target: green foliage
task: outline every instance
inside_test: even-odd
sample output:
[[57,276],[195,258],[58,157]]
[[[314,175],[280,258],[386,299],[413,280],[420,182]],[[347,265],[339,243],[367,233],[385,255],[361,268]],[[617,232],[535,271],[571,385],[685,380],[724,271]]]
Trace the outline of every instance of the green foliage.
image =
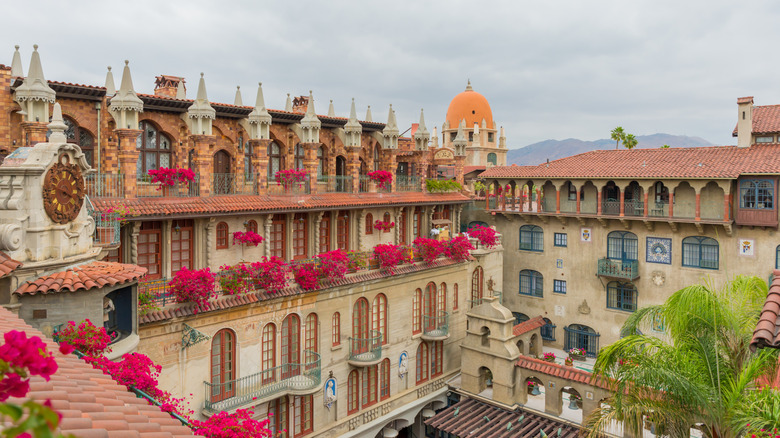
[[[739,437],[747,430],[747,419],[752,419],[751,429],[756,426],[756,418],[762,418],[762,406],[774,408],[768,401],[761,403],[763,391],[756,389],[756,382],[767,382],[776,370],[778,351],[770,349],[751,352],[749,346],[767,291],[767,284],[758,277],[739,276],[717,291],[708,285],[692,285],[674,293],[664,304],[642,308],[629,317],[623,327],[625,333],[634,333],[601,350],[593,372],[616,382],[613,395],[587,419],[589,435],[595,437],[614,420],[623,421],[626,429],[639,436],[646,420],[654,423],[657,434],[672,436],[688,436],[692,424],[703,423],[706,437]],[[665,337],[640,334],[650,332],[654,318],[661,318],[666,328]]]
[[456,181],[452,180],[448,180],[426,179],[426,190],[430,193],[443,193],[457,191],[463,190],[461,184]]
[[139,316],[144,316],[149,313],[155,311],[160,310],[160,308],[156,305],[155,300],[156,297],[154,292],[150,289],[145,288],[139,291],[138,297],[139,311]]
[[0,432],[0,437],[17,437],[25,433],[31,434],[34,438],[46,438],[61,437],[53,432],[59,424],[60,418],[58,414],[49,407],[38,403],[32,400],[29,400],[20,406],[12,403],[0,403],[0,420],[5,421],[10,420],[10,424],[6,424]]
[[632,149],[638,144],[638,140],[636,138],[633,134],[625,134],[622,140],[623,144],[626,149]]
[[476,192],[480,192],[484,190],[485,190],[486,187],[485,184],[480,181],[475,181],[474,184],[474,191]]
[[618,126],[611,131],[611,139],[616,141],[616,150],[618,149],[619,143],[623,138],[625,134],[625,132],[623,128],[619,126]]
[[665,144],[659,148],[666,149],[670,148],[671,147],[667,144]]

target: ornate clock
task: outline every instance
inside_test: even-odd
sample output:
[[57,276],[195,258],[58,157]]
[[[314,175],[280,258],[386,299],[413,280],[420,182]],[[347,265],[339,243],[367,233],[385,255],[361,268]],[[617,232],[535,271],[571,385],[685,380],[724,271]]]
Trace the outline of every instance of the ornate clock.
[[78,215],[83,205],[85,189],[85,185],[80,168],[76,165],[70,163],[70,158],[66,153],[59,157],[59,162],[54,164],[48,171],[44,177],[43,184],[43,202],[46,213],[55,223],[65,224],[74,220]]

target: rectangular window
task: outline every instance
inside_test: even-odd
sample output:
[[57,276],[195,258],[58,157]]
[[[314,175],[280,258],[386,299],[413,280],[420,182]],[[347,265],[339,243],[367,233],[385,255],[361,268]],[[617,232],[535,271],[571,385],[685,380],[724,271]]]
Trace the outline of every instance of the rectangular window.
[[565,233],[555,233],[554,236],[554,246],[559,247],[567,247],[567,234]]
[[362,375],[361,407],[363,408],[372,405],[376,402],[377,390],[377,375],[378,365],[363,368]]
[[413,334],[421,333],[421,292],[418,288],[413,298],[413,309],[412,307],[413,315]]
[[390,363],[388,359],[384,359],[380,365],[380,394],[380,400],[384,400],[390,396]]
[[772,136],[759,136],[757,137],[756,138],[756,143],[771,143],[774,141],[774,137]]
[[607,300],[607,308],[631,312],[635,311],[637,307],[636,298],[636,291],[632,286],[624,284],[617,285],[609,285],[607,288],[608,295]]
[[294,398],[294,436],[296,437],[305,436],[313,431],[313,413],[312,411],[313,405],[312,401],[313,397],[311,394],[306,396],[299,396]]
[[740,182],[740,208],[749,209],[770,210],[774,209],[774,180],[744,180]]
[[340,313],[336,312],[333,316],[332,321],[332,346],[336,346],[340,345]]
[[330,251],[330,212],[325,212],[321,220],[319,228],[319,240],[318,253],[324,253]]
[[183,268],[192,269],[193,251],[193,244],[194,224],[193,220],[174,220],[172,224],[171,249],[171,275],[175,274]]
[[277,214],[273,216],[270,233],[270,243],[269,241],[271,255],[285,260],[286,253],[285,218],[284,214]]
[[569,183],[568,188],[568,200],[571,201],[576,201],[577,192],[576,188],[573,184]]
[[443,373],[443,341],[435,341],[431,343],[431,377],[435,377]]
[[342,211],[338,213],[337,224],[337,247],[346,251],[350,250],[349,249],[349,213],[346,211]]
[[557,293],[566,294],[567,290],[566,281],[562,280],[554,280],[554,288],[553,292]]
[[489,143],[493,143],[494,141],[494,133],[488,133],[488,141]]
[[161,270],[161,222],[142,222],[137,242],[138,260],[137,264],[147,269],[146,279],[160,279],[162,275]]
[[307,258],[308,254],[307,248],[308,246],[308,228],[307,213],[298,213],[294,215],[292,231],[293,243],[293,258],[296,260]]

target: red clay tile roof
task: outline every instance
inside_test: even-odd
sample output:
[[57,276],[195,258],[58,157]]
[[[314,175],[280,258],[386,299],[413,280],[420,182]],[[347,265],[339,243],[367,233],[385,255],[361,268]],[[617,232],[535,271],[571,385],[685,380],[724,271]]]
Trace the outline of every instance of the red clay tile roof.
[[[62,414],[59,432],[81,437],[87,436],[157,438],[190,437],[194,436],[191,430],[157,407],[149,405],[146,400],[140,399],[106,375],[90,366],[74,355],[62,355],[58,350],[57,344],[37,330],[28,325],[16,315],[0,307],[0,335],[11,330],[22,330],[29,336],[38,336],[47,344],[47,350],[53,352],[59,370],[46,382],[43,378],[36,376],[31,377],[29,397],[39,402],[50,400],[54,409]],[[25,400],[10,398],[10,402],[21,403]]]
[[2,252],[0,252],[0,278],[4,277],[8,275],[22,265],[22,263],[10,258],[9,256]]
[[485,170],[487,168],[484,166],[464,166],[463,169],[463,174],[466,175],[472,172]]
[[548,375],[564,379],[572,380],[578,382],[606,389],[611,389],[603,378],[595,378],[592,373],[575,368],[525,356],[521,356],[516,363],[516,366],[526,369],[539,372]]
[[481,174],[480,179],[499,178],[644,178],[648,179],[663,178],[718,178],[733,179],[745,174],[780,174],[780,144],[760,144],[745,148],[733,146],[682,148],[667,148],[620,150],[597,150],[560,159],[536,166],[510,166],[492,167]]
[[767,297],[757,325],[754,334],[750,347],[754,352],[757,347],[761,348],[765,347],[780,348],[780,270],[774,270],[774,279],[769,289]]
[[66,82],[56,81],[48,80],[50,81],[46,81],[50,84],[55,84],[75,87],[88,88],[92,89],[105,91],[106,89],[105,87],[101,86],[97,86],[82,84]]
[[[752,116],[752,133],[757,135],[764,134],[775,133],[780,132],[780,105],[768,105],[766,106],[754,106]],[[736,125],[731,135],[735,137],[738,135]]]
[[443,410],[424,422],[440,431],[447,432],[455,436],[465,437],[498,438],[537,437],[541,428],[549,437],[574,438],[579,436],[580,429],[573,424],[560,421],[519,407],[511,411],[471,398],[467,398]]
[[737,99],[737,103],[739,104],[744,103],[749,103],[753,101],[753,96],[748,96],[746,97],[741,97]]
[[379,270],[366,271],[356,275],[352,275],[323,287],[314,290],[306,291],[296,284],[285,288],[274,294],[270,294],[263,291],[245,294],[240,296],[227,296],[211,302],[208,310],[193,303],[184,304],[179,307],[164,309],[150,312],[143,316],[139,317],[139,324],[143,324],[190,316],[201,313],[222,310],[281,297],[297,295],[338,286],[352,284],[389,277],[395,275],[404,275],[427,269],[453,265],[459,263],[449,259],[443,258],[436,260],[430,264],[419,263],[399,266],[395,270],[394,274]]
[[538,316],[518,324],[513,327],[513,335],[516,336],[524,334],[530,331],[543,326],[546,324],[542,316]]
[[356,195],[337,193],[330,193],[301,196],[302,202],[296,202],[297,197],[283,196],[243,195],[181,198],[152,198],[118,199],[98,198],[91,200],[99,212],[122,204],[130,208],[140,217],[168,216],[201,214],[206,215],[224,215],[245,212],[261,213],[267,212],[317,210],[343,208],[424,204],[449,204],[470,202],[469,198],[459,193],[432,194],[416,192],[378,193],[367,193]]
[[67,291],[74,292],[78,290],[86,290],[136,281],[146,274],[147,269],[136,265],[115,263],[111,262],[96,261],[88,264],[79,266],[44,276],[32,281],[25,282],[13,293],[18,294],[28,294],[33,295],[37,293],[47,294]]

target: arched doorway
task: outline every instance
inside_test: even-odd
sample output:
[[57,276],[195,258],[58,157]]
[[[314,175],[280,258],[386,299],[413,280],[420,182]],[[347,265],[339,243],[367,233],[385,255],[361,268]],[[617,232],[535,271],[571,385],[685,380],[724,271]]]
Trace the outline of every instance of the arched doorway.
[[213,156],[213,192],[216,194],[227,194],[231,193],[232,184],[231,159],[230,154],[224,150],[220,150]]
[[341,156],[337,156],[335,163],[335,173],[336,177],[335,186],[335,192],[347,192],[348,183],[346,176],[346,161],[345,157]]

